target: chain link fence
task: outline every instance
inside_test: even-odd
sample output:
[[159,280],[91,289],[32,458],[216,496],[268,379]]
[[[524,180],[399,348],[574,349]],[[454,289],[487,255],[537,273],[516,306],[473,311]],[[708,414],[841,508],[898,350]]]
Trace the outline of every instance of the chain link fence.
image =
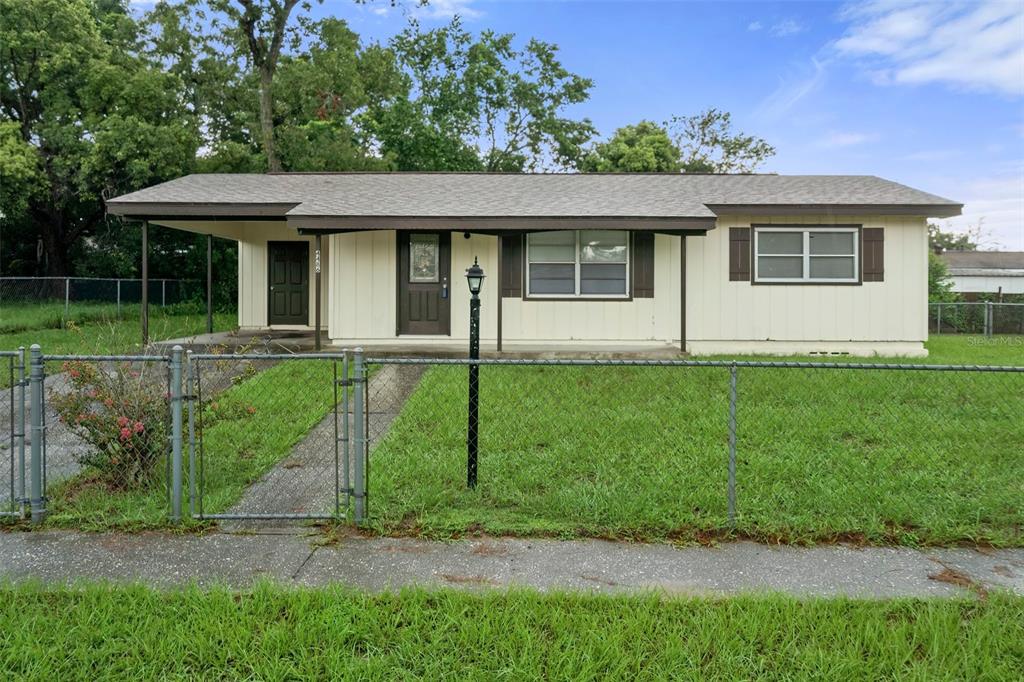
[[[1024,367],[715,361],[368,359],[358,351],[301,355],[208,354],[160,356],[45,356],[35,351],[24,383],[18,353],[0,354],[10,385],[9,434],[2,440],[6,513],[22,514],[27,503],[32,519],[116,519],[119,526],[146,527],[187,518],[222,522],[368,518],[388,532],[539,532],[624,537],[698,537],[722,533],[785,541],[852,539],[946,543],[969,541],[1020,544],[1024,521]],[[478,486],[466,487],[471,442],[478,450]],[[469,368],[478,367],[477,410],[470,410]],[[19,434],[24,434],[26,464],[19,469]]]
[[[0,277],[0,332],[65,326],[70,319],[79,322],[104,319],[117,319],[130,314],[137,315],[142,297],[142,279],[118,279],[62,277]],[[198,299],[204,292],[202,282],[190,280],[164,279],[150,279],[148,286],[149,303],[153,306],[168,306]]]
[[937,334],[980,334],[988,336],[995,334],[1017,334],[1024,335],[1024,303],[970,302],[955,302],[951,303],[929,303],[929,332]]
[[[617,537],[693,537],[726,529],[762,539],[809,540],[836,538],[951,542],[982,538],[997,542],[1021,542],[1024,501],[1024,367],[1004,368],[825,363],[479,360],[479,422],[470,418],[467,360],[371,359],[368,404],[374,518],[390,529],[464,530],[565,532]],[[479,444],[478,489],[467,492],[468,446],[474,435]]]

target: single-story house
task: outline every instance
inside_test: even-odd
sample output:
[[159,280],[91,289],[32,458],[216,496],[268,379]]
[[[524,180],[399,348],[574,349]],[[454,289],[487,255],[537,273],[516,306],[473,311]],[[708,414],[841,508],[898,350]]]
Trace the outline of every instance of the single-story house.
[[964,294],[965,300],[976,300],[979,294],[996,294],[997,299],[1009,294],[1024,294],[1024,252],[970,251],[945,251],[941,255],[948,268],[954,291]]
[[927,333],[927,219],[959,215],[962,204],[877,177],[683,174],[505,174],[397,173],[194,174],[109,200],[108,212],[126,218],[238,241],[238,324],[244,329],[323,329],[333,345],[462,345],[468,339],[469,293],[463,272],[478,258],[487,276],[482,295],[481,337],[485,349],[507,350],[553,346],[663,348],[670,345],[695,355],[726,353],[834,353],[924,356]]

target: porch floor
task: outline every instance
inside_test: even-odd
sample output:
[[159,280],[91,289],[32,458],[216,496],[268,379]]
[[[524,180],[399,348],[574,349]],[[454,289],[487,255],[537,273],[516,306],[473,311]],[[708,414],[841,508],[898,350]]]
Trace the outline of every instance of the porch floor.
[[[684,356],[677,345],[660,342],[610,344],[606,343],[596,344],[581,341],[553,344],[529,344],[505,342],[503,352],[498,353],[495,343],[481,342],[481,357],[558,359],[563,358],[586,359],[676,359]],[[176,345],[195,352],[208,352],[216,348],[226,352],[283,353],[313,353],[315,342],[312,330],[236,330],[158,341],[152,345],[163,352]],[[391,357],[439,357],[443,358],[464,357],[469,353],[465,342],[437,343],[417,342],[414,338],[397,341],[360,343],[367,355]],[[350,346],[332,343],[325,338],[323,342],[323,351],[328,352]]]

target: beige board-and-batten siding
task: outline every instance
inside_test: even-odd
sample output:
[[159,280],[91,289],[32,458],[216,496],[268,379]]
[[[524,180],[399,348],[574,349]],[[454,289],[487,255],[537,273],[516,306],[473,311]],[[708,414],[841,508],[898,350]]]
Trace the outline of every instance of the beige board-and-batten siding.
[[[502,302],[502,341],[509,346],[573,341],[602,342],[671,342],[674,330],[678,342],[679,292],[678,280],[679,238],[658,235],[656,239],[655,298],[617,301],[525,301],[520,298],[504,298]],[[331,235],[331,271],[339,274],[331,284],[329,334],[332,342],[348,345],[396,340],[397,268],[396,232],[392,231],[374,231]],[[472,234],[468,239],[458,232],[452,234],[451,281],[451,336],[409,336],[418,343],[462,341],[468,339],[469,293],[464,273],[476,256],[486,274],[482,295],[481,340],[492,343],[497,337],[498,267],[498,237]]]
[[[697,355],[728,353],[848,353],[858,355],[922,356],[927,335],[927,237],[924,218],[869,216],[813,217],[797,216],[724,216],[707,236],[687,238],[687,350]],[[850,285],[764,285],[729,281],[729,227],[748,227],[753,224],[802,225],[856,224],[885,229],[885,281]],[[503,298],[503,339],[507,345],[578,341],[593,343],[678,343],[680,326],[680,238],[658,234],[655,239],[655,297],[625,301],[552,301]],[[324,315],[330,340],[341,345],[396,341],[397,252],[395,231],[368,231],[324,237]],[[497,339],[497,237],[452,233],[451,336],[413,337],[419,344],[467,339],[469,295],[463,272],[477,256],[488,277],[483,292],[481,335],[485,342]],[[239,248],[240,326],[266,327],[267,240],[308,239],[281,225],[269,223],[248,226]]]
[[[848,353],[856,355],[925,356],[924,342],[927,338],[927,231],[925,218],[898,216],[838,216],[834,217],[780,216],[722,216],[706,238],[687,238],[687,307],[688,351],[698,355],[722,353]],[[763,224],[784,225],[858,225],[884,228],[884,281],[850,285],[835,284],[759,285],[744,281],[729,281],[729,228]]]
[[[268,258],[269,252],[268,241],[301,241],[309,243],[309,300],[308,305],[309,317],[307,327],[313,327],[315,315],[315,246],[313,237],[298,235],[297,231],[284,223],[268,222],[254,222],[247,225],[238,243],[238,285],[239,289],[238,322],[241,329],[259,329],[268,327],[268,306],[269,294],[268,286],[269,265]],[[329,248],[328,239],[322,239],[321,275],[326,285],[330,283]],[[326,294],[321,301],[321,324],[326,327],[329,311]],[[331,286],[324,286],[325,293],[330,290]]]

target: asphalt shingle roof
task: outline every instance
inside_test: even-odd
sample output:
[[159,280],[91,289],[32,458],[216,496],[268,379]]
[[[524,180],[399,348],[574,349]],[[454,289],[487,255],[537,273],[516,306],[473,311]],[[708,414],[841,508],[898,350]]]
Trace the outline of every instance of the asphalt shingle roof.
[[412,173],[389,173],[287,174],[203,174],[186,176],[110,200],[107,205],[114,213],[131,214],[143,204],[197,205],[197,214],[204,205],[230,204],[281,205],[281,215],[311,217],[327,216],[506,217],[579,217],[710,218],[728,206],[867,206],[940,207],[948,216],[959,213],[959,203],[874,176],[819,175],[558,174]]

